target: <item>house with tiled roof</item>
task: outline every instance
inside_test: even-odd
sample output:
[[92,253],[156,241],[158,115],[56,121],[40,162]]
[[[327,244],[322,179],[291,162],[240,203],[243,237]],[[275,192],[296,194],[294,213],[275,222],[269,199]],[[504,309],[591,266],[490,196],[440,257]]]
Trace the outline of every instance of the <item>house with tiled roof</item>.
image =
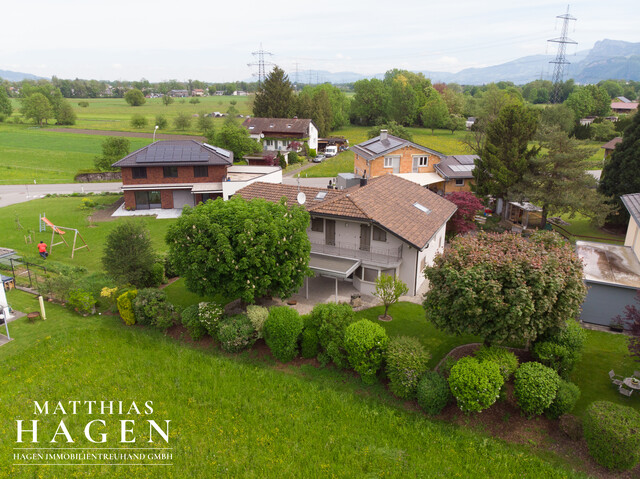
[[242,125],[248,129],[250,137],[262,143],[265,151],[284,151],[289,150],[291,142],[297,142],[301,144],[307,143],[310,149],[318,150],[318,129],[311,119],[285,118],[247,118]]
[[366,178],[373,178],[389,174],[393,174],[418,184],[440,194],[450,193],[456,191],[471,191],[471,186],[473,163],[476,155],[457,155],[449,156],[425,146],[388,134],[388,130],[381,130],[379,136],[368,140],[351,148],[354,152],[354,174]]
[[193,140],[170,140],[155,142],[131,153],[111,166],[121,169],[125,208],[132,210],[166,209],[181,208],[220,197],[226,200],[239,189],[255,181],[282,182],[282,171],[280,167],[242,166],[233,166],[233,152]]
[[604,156],[603,160],[606,160],[613,152],[618,144],[622,142],[622,137],[616,137],[600,147],[605,150],[604,151]]
[[626,101],[628,102],[620,101],[617,102],[612,100],[611,105],[611,109],[613,113],[622,114],[628,114],[632,113],[638,109],[639,102]]
[[355,288],[366,294],[371,294],[375,289],[375,280],[382,274],[395,275],[408,285],[409,294],[415,295],[425,280],[422,272],[427,265],[431,265],[436,254],[444,248],[446,223],[457,209],[453,203],[417,184],[394,175],[385,175],[365,181],[364,185],[342,190],[333,190],[256,182],[238,191],[238,195],[248,200],[262,198],[272,201],[278,201],[284,197],[291,205],[302,204],[312,217],[307,233],[311,244],[310,268],[317,274],[351,282]]

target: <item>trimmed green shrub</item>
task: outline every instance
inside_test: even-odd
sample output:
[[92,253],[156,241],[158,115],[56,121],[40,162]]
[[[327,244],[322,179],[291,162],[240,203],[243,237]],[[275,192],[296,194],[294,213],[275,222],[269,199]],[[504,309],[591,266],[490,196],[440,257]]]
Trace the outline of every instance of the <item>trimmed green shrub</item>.
[[389,387],[393,394],[404,399],[409,399],[415,396],[417,387],[420,379],[428,369],[428,362],[431,356],[428,351],[425,350],[420,341],[413,337],[403,336],[391,338],[386,354],[386,372],[390,381]]
[[546,412],[547,416],[551,418],[556,419],[563,415],[571,412],[575,406],[580,396],[580,390],[578,386],[573,383],[561,379],[559,385],[555,398],[549,407]]
[[333,362],[339,368],[348,368],[348,363],[346,353],[344,347],[344,334],[347,327],[354,322],[354,312],[350,305],[346,304],[338,304],[333,302],[325,304],[316,304],[311,312],[312,320],[315,324],[318,324],[318,336],[320,340],[321,351],[318,358],[323,365]]
[[202,338],[207,332],[207,330],[200,319],[199,308],[199,304],[194,304],[189,306],[182,311],[181,320],[182,323],[188,331],[192,339],[196,341]]
[[288,160],[289,164],[291,164],[300,163],[301,161],[297,152],[293,151],[290,151],[288,155]]
[[491,361],[480,362],[475,357],[463,357],[452,367],[448,380],[451,392],[456,399],[459,407],[463,412],[480,412],[495,403],[499,396],[500,390],[504,382],[499,366]]
[[82,101],[78,102],[78,105],[83,108],[85,108],[89,106],[89,102],[87,101]]
[[133,114],[135,115],[132,115],[130,123],[133,128],[139,129],[144,128],[147,124],[147,120],[145,116],[143,115],[137,114]]
[[535,359],[544,365],[551,368],[563,377],[567,377],[573,366],[573,361],[568,349],[564,346],[550,341],[544,341],[535,343],[532,351]]
[[583,419],[583,426],[584,436],[588,446],[589,454],[600,464],[610,469],[623,470],[633,468],[640,460],[640,413],[630,407],[616,404],[606,401],[596,401],[589,405]]
[[264,324],[264,335],[265,341],[275,358],[282,362],[288,362],[295,358],[297,354],[297,348],[298,338],[303,329],[303,321],[298,312],[295,310],[286,306],[272,307]]
[[423,410],[428,414],[433,415],[438,415],[451,399],[451,392],[447,380],[440,374],[434,371],[428,371],[417,384],[416,395],[418,403]]
[[133,307],[136,319],[139,324],[150,325],[162,330],[166,330],[174,324],[175,312],[174,305],[167,301],[167,296],[164,291],[153,288],[146,288],[139,291],[137,296],[133,302]]
[[150,282],[153,286],[158,287],[166,281],[165,274],[164,264],[161,262],[154,262],[151,268]]
[[385,329],[381,326],[367,319],[363,319],[349,325],[346,329],[344,343],[347,354],[348,360],[354,370],[360,374],[362,381],[366,384],[374,384],[376,379],[376,375],[382,364],[389,340]]
[[542,340],[535,343],[532,349],[535,358],[544,365],[548,366],[557,371],[560,376],[566,379],[569,377],[575,365],[580,360],[586,339],[586,333],[577,321],[571,320],[567,321],[563,329],[559,331],[550,331]]
[[560,378],[555,370],[536,362],[526,362],[514,373],[514,392],[519,406],[524,413],[530,417],[542,414],[552,403],[555,398],[560,382]]
[[256,305],[249,305],[247,308],[247,315],[253,327],[256,332],[256,338],[258,339],[263,337],[263,330],[264,324],[269,314],[269,310],[264,307]]
[[255,341],[255,332],[248,317],[244,314],[240,314],[226,317],[219,321],[217,330],[217,334],[220,345],[224,351],[232,353],[239,352],[251,346]]
[[320,347],[320,342],[318,332],[318,325],[315,323],[312,314],[302,315],[303,323],[303,330],[301,334],[301,345],[300,349],[302,358],[314,358],[319,355]]
[[519,362],[514,353],[504,348],[496,346],[486,347],[488,346],[483,346],[475,353],[475,357],[480,361],[494,361],[498,366],[505,382],[507,382],[518,368]]
[[92,312],[95,305],[97,301],[93,295],[89,292],[81,289],[77,289],[70,292],[68,299],[68,303],[72,308],[76,310],[81,314],[88,314]]
[[117,305],[119,313],[121,317],[126,325],[131,325],[135,324],[136,320],[135,314],[133,308],[133,302],[137,295],[138,291],[134,289],[126,292],[117,297]]
[[200,321],[209,335],[217,340],[218,338],[218,325],[222,318],[224,313],[224,308],[220,305],[214,302],[202,302],[198,304]]

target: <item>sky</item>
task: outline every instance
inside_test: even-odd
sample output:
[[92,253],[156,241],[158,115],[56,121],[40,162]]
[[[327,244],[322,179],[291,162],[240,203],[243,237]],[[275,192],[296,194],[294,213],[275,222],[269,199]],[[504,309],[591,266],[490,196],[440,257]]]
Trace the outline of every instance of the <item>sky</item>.
[[[151,81],[196,79],[209,82],[219,82],[251,79],[258,67],[247,65],[258,61],[251,53],[262,49],[273,54],[264,58],[282,68],[293,78],[296,70],[350,71],[367,75],[384,72],[392,68],[454,72],[467,68],[495,65],[533,54],[555,54],[557,47],[546,40],[560,36],[562,23],[555,17],[566,13],[567,4],[546,0],[456,0],[440,2],[421,0],[325,0],[321,2],[273,0],[230,2],[192,0],[184,3],[165,0],[109,0],[32,0],[3,6],[3,16],[7,15],[0,31],[0,69],[51,77],[108,80],[138,80],[145,78]],[[578,19],[571,22],[568,36],[579,44],[567,46],[567,55],[592,48],[596,41],[606,39],[640,42],[640,13],[635,0],[580,0],[570,4],[570,14]]]

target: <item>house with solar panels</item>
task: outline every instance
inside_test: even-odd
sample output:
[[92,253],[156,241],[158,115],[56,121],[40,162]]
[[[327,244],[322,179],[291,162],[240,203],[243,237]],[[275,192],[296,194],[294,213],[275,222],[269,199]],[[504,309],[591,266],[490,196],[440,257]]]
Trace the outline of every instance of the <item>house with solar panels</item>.
[[193,140],[170,140],[158,141],[133,152],[111,166],[121,169],[125,207],[130,210],[179,209],[220,197],[226,200],[238,190],[257,180],[268,183],[282,183],[282,169],[278,166],[233,166],[233,152]]
[[379,136],[368,140],[352,147],[354,154],[354,174],[359,177],[367,179],[389,174],[393,174],[418,184],[442,195],[458,191],[470,191],[473,175],[474,161],[477,155],[458,155],[448,156],[442,153],[410,141],[388,134],[388,130],[381,130]]

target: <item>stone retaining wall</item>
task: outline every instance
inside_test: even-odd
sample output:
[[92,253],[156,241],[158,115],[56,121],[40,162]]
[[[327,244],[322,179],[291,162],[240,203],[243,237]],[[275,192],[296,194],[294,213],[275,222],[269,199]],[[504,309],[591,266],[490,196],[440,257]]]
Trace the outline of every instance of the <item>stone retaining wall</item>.
[[79,174],[75,176],[75,181],[80,182],[92,182],[115,181],[121,181],[121,172],[100,172],[98,173],[87,173]]

